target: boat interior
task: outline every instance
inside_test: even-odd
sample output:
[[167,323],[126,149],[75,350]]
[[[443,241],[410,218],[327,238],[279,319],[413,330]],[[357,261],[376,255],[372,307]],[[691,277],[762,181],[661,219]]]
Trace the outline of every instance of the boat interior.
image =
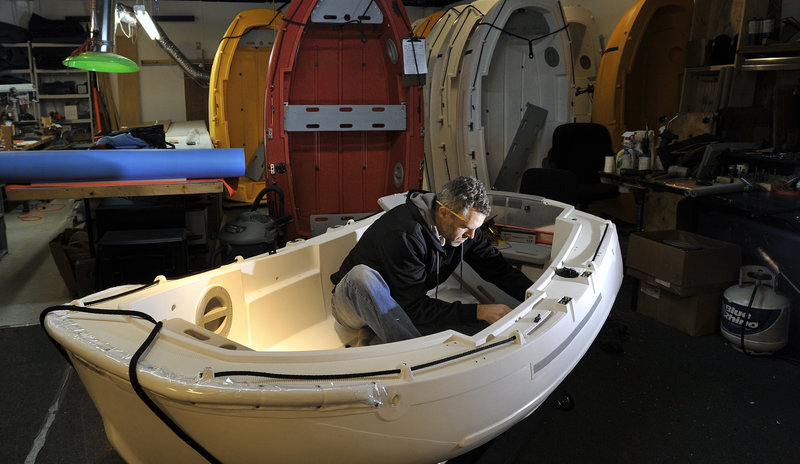
[[[373,344],[377,341],[362,330],[351,330],[337,323],[332,315],[330,301],[333,288],[329,276],[336,271],[361,234],[377,216],[363,220],[364,227],[338,230],[341,226],[330,230],[324,238],[293,242],[276,254],[243,259],[215,270],[171,281],[159,276],[158,283],[118,299],[119,308],[144,312],[164,322],[164,328],[212,345],[233,350],[286,351],[328,350]],[[552,226],[564,207],[537,197],[523,198],[493,194],[490,220],[501,252],[535,282],[549,265],[554,232]],[[466,265],[433,291],[440,299],[476,303],[501,302],[515,308],[519,303],[493,285],[482,281],[476,273]],[[95,295],[99,297],[121,292],[118,287]]]

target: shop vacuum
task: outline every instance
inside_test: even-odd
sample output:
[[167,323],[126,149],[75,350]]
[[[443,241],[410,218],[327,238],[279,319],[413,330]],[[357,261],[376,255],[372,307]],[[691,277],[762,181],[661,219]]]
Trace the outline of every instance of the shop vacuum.
[[[237,256],[246,258],[265,253],[273,253],[283,244],[286,225],[293,220],[293,216],[284,214],[284,193],[278,186],[268,186],[261,190],[253,201],[250,211],[241,214],[232,222],[226,224],[219,233],[220,246],[211,257],[211,264],[213,268],[218,256],[222,256],[222,264],[233,262]],[[269,213],[276,215],[275,219],[269,214],[259,212],[263,198],[272,191],[278,198],[277,208],[274,200],[268,201],[267,206]]]

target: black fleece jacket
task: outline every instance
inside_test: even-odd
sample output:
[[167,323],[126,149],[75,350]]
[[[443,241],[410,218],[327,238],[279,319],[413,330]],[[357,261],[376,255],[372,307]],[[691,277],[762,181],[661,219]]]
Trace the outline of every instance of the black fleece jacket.
[[435,194],[412,190],[404,203],[390,210],[369,227],[345,259],[338,271],[331,276],[331,281],[336,285],[352,267],[362,263],[379,272],[389,286],[393,298],[408,314],[410,318],[423,334],[436,332],[447,328],[477,323],[476,304],[464,304],[460,302],[447,302],[426,296],[427,292],[446,280],[460,264],[462,257],[485,280],[493,283],[511,296],[520,301],[524,299],[525,290],[532,285],[530,279],[509,264],[495,247],[488,242],[481,229],[476,230],[473,238],[456,247],[446,244],[442,246],[434,227]]

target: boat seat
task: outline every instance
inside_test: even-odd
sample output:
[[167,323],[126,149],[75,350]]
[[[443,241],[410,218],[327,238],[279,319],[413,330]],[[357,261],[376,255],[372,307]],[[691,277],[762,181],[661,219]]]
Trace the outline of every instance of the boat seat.
[[164,321],[163,327],[176,333],[182,334],[205,343],[225,349],[241,351],[253,351],[251,348],[233,341],[221,335],[185,320],[180,318],[172,318]]

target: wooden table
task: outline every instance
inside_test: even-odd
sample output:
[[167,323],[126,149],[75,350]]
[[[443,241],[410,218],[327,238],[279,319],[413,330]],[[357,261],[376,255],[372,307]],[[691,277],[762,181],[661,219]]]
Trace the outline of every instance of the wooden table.
[[[44,148],[48,145],[55,139],[55,135],[45,135],[37,140],[29,141],[14,141],[14,150],[24,151]],[[6,134],[4,131],[3,137],[4,141],[6,138]],[[7,151],[6,147],[3,149]]]

